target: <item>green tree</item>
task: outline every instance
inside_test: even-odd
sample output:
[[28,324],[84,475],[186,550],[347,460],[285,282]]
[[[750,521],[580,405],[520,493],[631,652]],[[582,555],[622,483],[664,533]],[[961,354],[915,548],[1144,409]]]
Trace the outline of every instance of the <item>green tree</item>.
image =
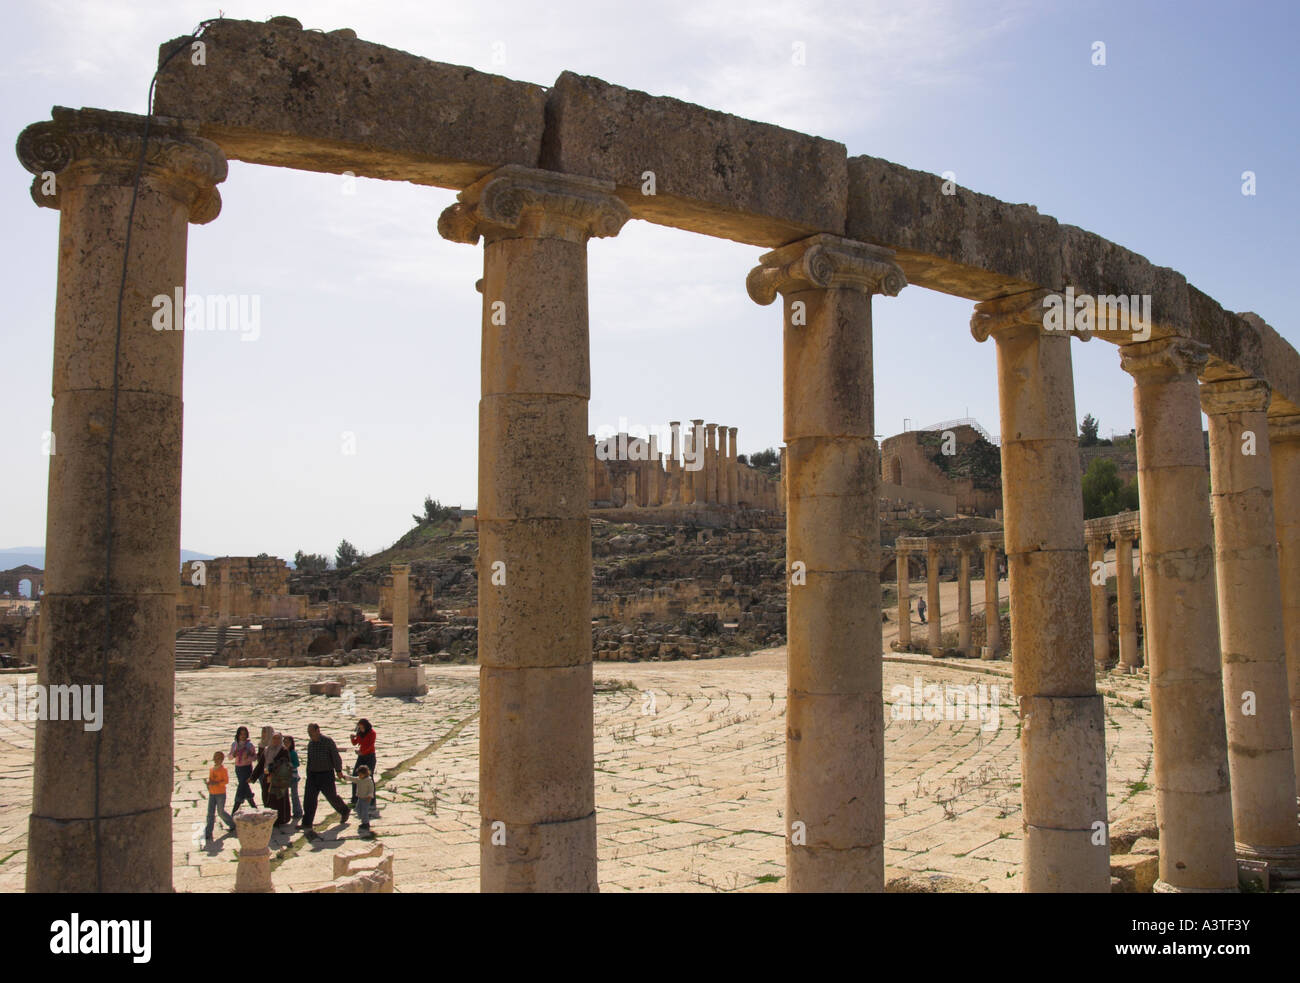
[[1092,447],[1098,444],[1098,439],[1099,421],[1090,414],[1086,414],[1080,425],[1080,446],[1085,447]]
[[750,455],[748,462],[750,466],[773,477],[778,477],[780,473],[780,452],[772,447]]
[[1082,482],[1082,488],[1085,520],[1138,509],[1138,492],[1136,479],[1131,479],[1126,483],[1120,480],[1115,462],[1105,458],[1095,458],[1090,464]]
[[329,564],[328,556],[319,554],[310,554],[298,549],[294,557],[294,567],[298,572],[317,573],[327,571]]
[[342,539],[336,551],[336,567],[341,570],[352,567],[363,558],[363,554],[347,540]]
[[456,517],[457,508],[452,506],[444,506],[430,496],[426,496],[424,503],[424,516],[415,515],[411,516],[418,526],[422,526],[426,524],[444,522]]

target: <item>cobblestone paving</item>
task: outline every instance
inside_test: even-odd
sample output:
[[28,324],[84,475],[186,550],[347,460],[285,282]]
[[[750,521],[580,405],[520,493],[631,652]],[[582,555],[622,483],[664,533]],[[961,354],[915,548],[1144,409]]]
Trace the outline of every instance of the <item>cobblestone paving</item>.
[[[746,657],[675,663],[598,663],[595,668],[596,775],[601,889],[605,891],[783,891],[785,649],[773,649]],[[206,814],[204,779],[212,751],[228,747],[236,725],[247,725],[255,736],[265,723],[302,738],[313,720],[340,743],[349,768],[353,759],[345,739],[358,717],[368,717],[377,730],[381,814],[372,827],[396,858],[397,891],[475,891],[478,883],[477,668],[428,667],[429,695],[413,700],[375,699],[364,688],[373,682],[373,669],[309,670],[214,669],[177,676],[174,883],[178,891],[228,891],[233,887],[237,841],[231,836],[205,848],[198,841]],[[1018,891],[1021,844],[1018,731],[1007,663],[941,663],[920,655],[887,660],[883,677],[887,701],[895,686],[999,684],[998,728],[976,719],[919,721],[888,718],[886,733],[886,876],[933,870],[977,881],[994,891]],[[1146,677],[1106,678],[1117,695],[1106,698],[1110,819],[1151,802],[1149,709],[1136,706]],[[0,725],[0,892],[23,890],[33,746],[31,725],[4,721]],[[355,817],[344,827],[323,799],[316,826],[322,837],[309,843],[296,828],[274,836],[274,881],[279,892],[321,885],[331,877],[331,852],[358,837]],[[308,683],[319,678],[343,678],[350,683],[342,699],[307,695]]]

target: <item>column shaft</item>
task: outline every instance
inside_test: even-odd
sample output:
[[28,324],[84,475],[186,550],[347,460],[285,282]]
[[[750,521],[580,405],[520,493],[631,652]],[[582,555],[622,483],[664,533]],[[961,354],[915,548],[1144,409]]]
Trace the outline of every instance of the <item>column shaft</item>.
[[472,243],[484,235],[482,399],[480,405],[479,494],[480,830],[481,886],[484,891],[592,891],[597,888],[592,703],[590,521],[582,491],[590,387],[586,241],[592,235],[615,235],[628,216],[609,183],[507,165],[468,187],[442,216],[438,228],[446,238]]
[[884,769],[877,448],[873,435],[871,293],[892,282],[896,294],[905,281],[886,251],[821,234],[767,254],[749,277],[750,297],[765,304],[784,294],[784,434],[787,450],[787,559],[804,565],[805,577],[790,582],[788,604],[787,810],[787,872],[790,891],[883,891]]
[[1217,590],[1234,832],[1239,859],[1266,861],[1281,874],[1300,875],[1300,833],[1296,819],[1296,791],[1283,622],[1266,409],[1271,395],[1268,385],[1258,379],[1209,381],[1201,387],[1201,404],[1209,418],[1210,456]]
[[1105,563],[1105,538],[1099,538],[1088,541],[1093,644],[1093,658],[1097,669],[1104,670],[1109,664],[1109,602],[1106,588]]
[[1133,585],[1133,571],[1132,542],[1127,533],[1120,533],[1116,538],[1117,604],[1118,626],[1119,663],[1121,671],[1131,674],[1135,672],[1139,664],[1136,624],[1136,609]]
[[[27,844],[26,888],[30,892],[170,892],[172,888],[172,831],[175,598],[179,582],[183,327],[188,223],[214,219],[221,205],[214,185],[224,179],[227,165],[219,149],[187,125],[157,120],[152,125],[135,207],[120,326],[120,357],[115,357],[118,300],[135,175],[145,119],[127,114],[57,108],[52,122],[32,124],[20,135],[17,154],[34,175],[33,199],[60,211],[58,280],[55,318],[52,428],[58,451],[50,455],[45,578],[38,682],[45,686],[68,686],[94,700],[98,715],[82,702],[81,719],[43,720],[36,723],[32,806]],[[45,171],[56,174],[56,195],[41,196]]]
[[971,326],[976,339],[995,337],[998,369],[1005,540],[1010,576],[1014,689],[1020,700],[1026,891],[1109,892],[1109,848],[1096,840],[1097,824],[1107,820],[1103,705],[1096,691],[1090,640],[1089,593],[1069,334],[1044,330],[1042,294],[1036,292],[978,304]]
[[986,549],[984,554],[985,621],[986,627],[986,646],[989,658],[995,658],[1001,647],[1000,605],[997,554],[996,549]]
[[906,650],[911,645],[911,617],[909,553],[897,550],[896,557],[898,628],[900,650]]
[[1274,418],[1269,421],[1269,433],[1274,494],[1274,519],[1279,548],[1278,559],[1283,606],[1282,622],[1285,639],[1288,686],[1290,697],[1294,768],[1297,782],[1300,786],[1300,414]]
[[927,643],[931,655],[937,656],[941,650],[941,604],[939,575],[942,556],[936,547],[929,547],[927,554]]
[[1160,830],[1160,877],[1156,890],[1235,890],[1237,882],[1215,590],[1213,541],[1196,375],[1207,359],[1204,346],[1177,337],[1121,347],[1122,365],[1134,376],[1143,578],[1149,621],[1149,664],[1157,814]]

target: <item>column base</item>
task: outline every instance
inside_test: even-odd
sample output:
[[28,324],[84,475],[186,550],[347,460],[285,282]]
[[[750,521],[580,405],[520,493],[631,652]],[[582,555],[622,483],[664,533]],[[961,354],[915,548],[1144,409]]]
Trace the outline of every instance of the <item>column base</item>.
[[376,683],[373,694],[377,697],[400,697],[426,695],[428,690],[423,666],[414,665],[386,660],[376,662]]
[[1178,887],[1158,878],[1153,887],[1153,893],[1176,893],[1199,894],[1218,894],[1239,893],[1239,888],[1204,888]]
[[1235,848],[1238,861],[1261,863],[1267,867],[1270,881],[1300,881],[1300,846],[1257,847],[1237,842]]

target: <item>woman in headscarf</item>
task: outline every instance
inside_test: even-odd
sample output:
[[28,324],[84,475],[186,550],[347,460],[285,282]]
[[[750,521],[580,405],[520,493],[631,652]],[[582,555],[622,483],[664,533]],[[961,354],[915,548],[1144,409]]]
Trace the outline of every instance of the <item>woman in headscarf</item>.
[[289,790],[292,784],[292,768],[289,750],[283,746],[283,736],[269,727],[263,729],[264,746],[260,749],[257,764],[249,780],[261,779],[264,807],[275,809],[277,813],[276,826],[291,823]]

